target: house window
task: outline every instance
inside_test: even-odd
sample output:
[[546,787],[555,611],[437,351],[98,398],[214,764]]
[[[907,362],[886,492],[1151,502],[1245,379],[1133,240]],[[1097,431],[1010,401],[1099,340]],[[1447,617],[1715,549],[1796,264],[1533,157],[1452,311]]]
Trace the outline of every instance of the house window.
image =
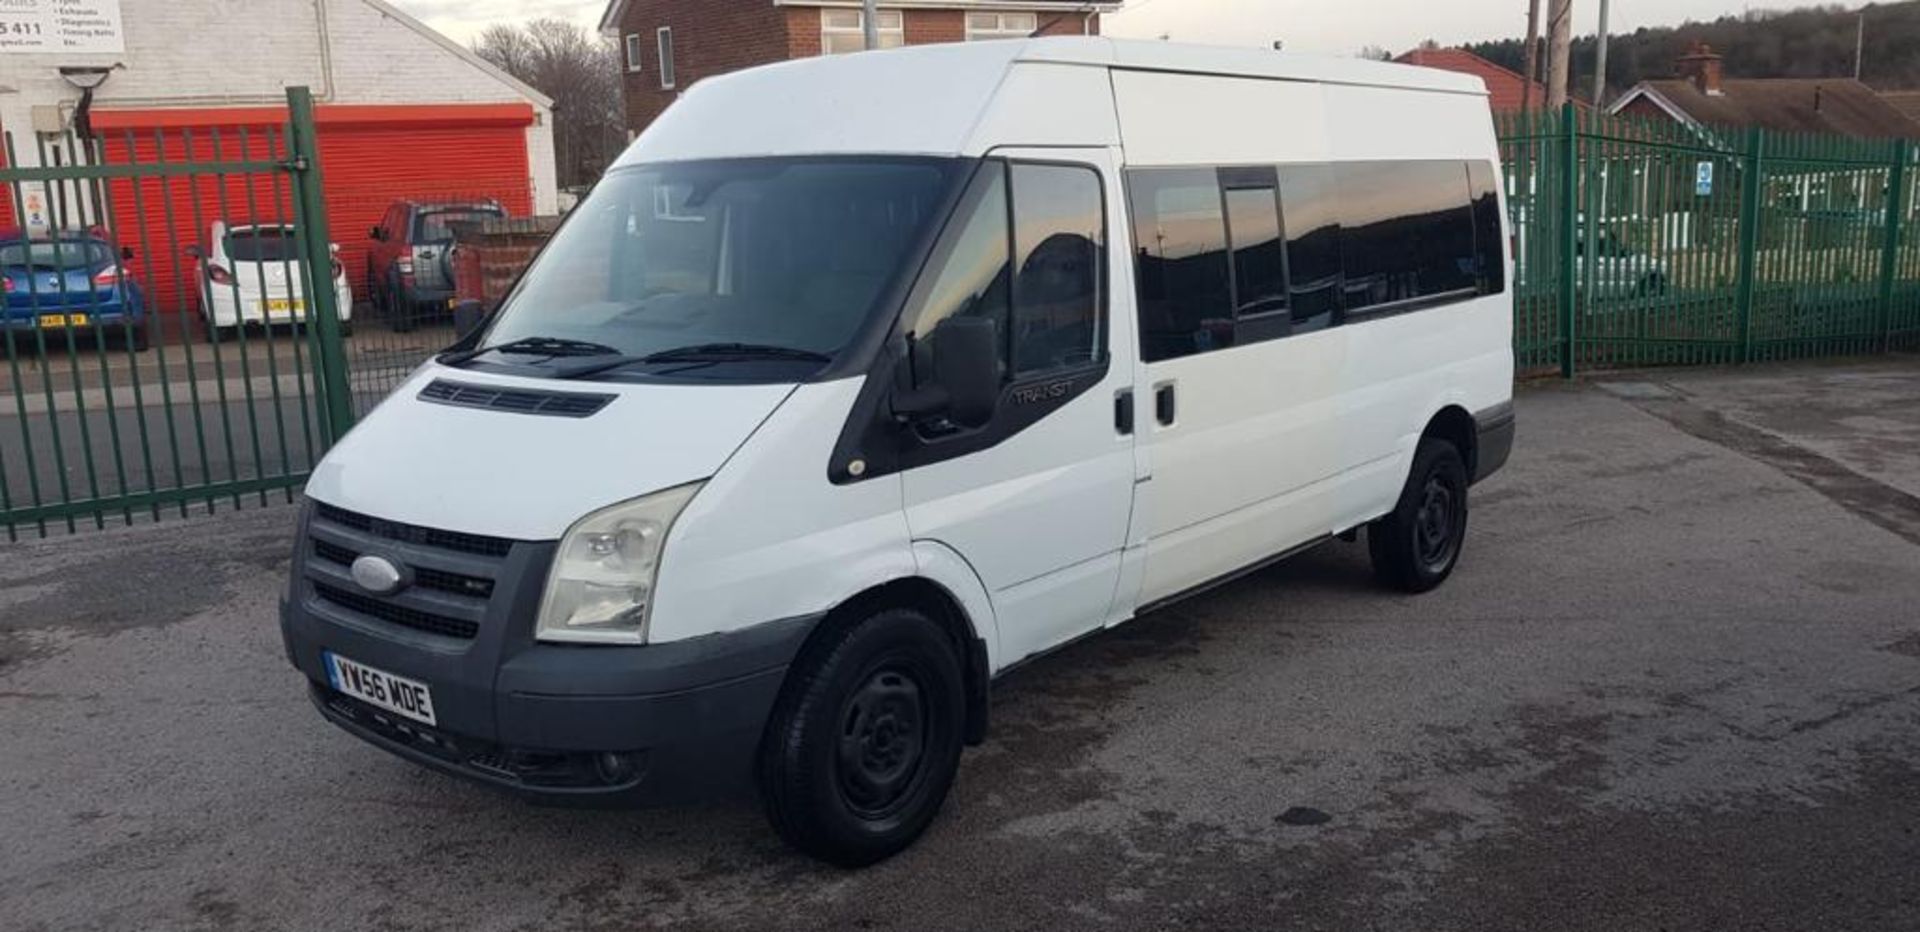
[[[863,50],[865,46],[864,27],[865,27],[863,10],[823,8],[821,12],[822,54],[836,54]],[[895,48],[905,45],[903,12],[896,10],[879,10],[877,16],[878,48]]]
[[660,70],[660,85],[662,89],[672,89],[676,86],[675,79],[675,66],[673,40],[671,27],[662,27],[657,30],[657,51]]
[[626,70],[630,72],[637,72],[642,70],[642,36],[636,33],[626,35],[624,41],[625,62]]
[[970,41],[1029,37],[1038,30],[1036,13],[988,13],[968,13],[966,23],[966,39]]

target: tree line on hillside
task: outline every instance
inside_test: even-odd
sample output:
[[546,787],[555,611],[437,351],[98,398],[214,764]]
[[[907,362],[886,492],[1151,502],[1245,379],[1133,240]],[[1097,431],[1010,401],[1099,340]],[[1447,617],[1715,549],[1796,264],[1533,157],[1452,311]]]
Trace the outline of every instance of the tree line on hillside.
[[[1644,28],[1610,37],[1608,49],[1607,86],[1614,95],[1643,80],[1672,77],[1674,60],[1696,41],[1703,41],[1724,57],[1725,76],[1732,78],[1815,77],[1850,77],[1854,73],[1856,34],[1861,11],[1866,18],[1861,80],[1880,90],[1920,88],[1920,2],[1867,5],[1864,11],[1833,5],[1780,10],[1757,10],[1704,22],[1690,22],[1677,27]],[[1571,91],[1584,98],[1591,93],[1596,41],[1592,35],[1573,40]],[[1525,40],[1518,38],[1465,45],[1468,50],[1515,71],[1524,70]]]

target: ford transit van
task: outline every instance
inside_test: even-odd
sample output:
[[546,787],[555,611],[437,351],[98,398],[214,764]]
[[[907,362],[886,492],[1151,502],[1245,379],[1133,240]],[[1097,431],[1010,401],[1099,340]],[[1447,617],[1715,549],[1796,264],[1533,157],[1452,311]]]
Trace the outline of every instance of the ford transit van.
[[335,446],[311,475],[282,623],[287,649],[324,717],[358,737],[419,764],[541,801],[595,805],[677,802],[740,786],[757,794],[778,834],[809,854],[840,864],[868,864],[906,847],[936,816],[966,747],[985,736],[994,678],[1024,660],[1334,537],[1363,532],[1381,581],[1406,593],[1437,587],[1463,558],[1471,485],[1503,465],[1513,440],[1510,272],[1496,143],[1483,85],[1460,75],[1379,63],[1081,37],[936,46],[781,63],[699,83],[638,139],[582,202],[481,329],[421,367]]

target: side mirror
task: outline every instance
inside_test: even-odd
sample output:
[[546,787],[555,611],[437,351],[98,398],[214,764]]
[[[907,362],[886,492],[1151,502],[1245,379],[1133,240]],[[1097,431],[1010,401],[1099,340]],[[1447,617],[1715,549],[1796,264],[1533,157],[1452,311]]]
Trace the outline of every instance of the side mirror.
[[988,422],[996,409],[1000,392],[1000,344],[995,320],[984,317],[950,317],[939,324],[927,338],[933,375],[930,383],[897,399],[894,407],[897,414],[908,417],[942,414],[956,424],[967,427],[978,427]]
[[129,246],[123,246],[120,251],[121,260],[124,262],[130,262],[134,260],[136,256],[135,250]]
[[384,240],[384,234],[382,230],[378,225],[370,228],[368,236],[372,240],[379,241]]
[[468,299],[460,302],[452,309],[453,323],[456,339],[464,339],[478,329],[484,321],[486,316],[483,304],[477,300]]
[[183,249],[184,253],[188,256],[195,259],[204,259],[206,254],[204,249],[199,244],[190,244]]

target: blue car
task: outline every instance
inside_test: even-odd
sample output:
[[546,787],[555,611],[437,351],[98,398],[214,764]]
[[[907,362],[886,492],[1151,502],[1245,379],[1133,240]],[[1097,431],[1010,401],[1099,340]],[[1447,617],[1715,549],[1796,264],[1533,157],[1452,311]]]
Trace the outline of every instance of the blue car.
[[146,298],[126,270],[125,263],[133,258],[131,250],[121,250],[96,233],[64,232],[46,236],[32,236],[16,230],[0,230],[0,275],[4,281],[4,304],[0,306],[0,333],[6,334],[16,348],[35,345],[34,330],[39,330],[49,339],[84,334],[124,337],[134,349],[144,351],[148,346]]

